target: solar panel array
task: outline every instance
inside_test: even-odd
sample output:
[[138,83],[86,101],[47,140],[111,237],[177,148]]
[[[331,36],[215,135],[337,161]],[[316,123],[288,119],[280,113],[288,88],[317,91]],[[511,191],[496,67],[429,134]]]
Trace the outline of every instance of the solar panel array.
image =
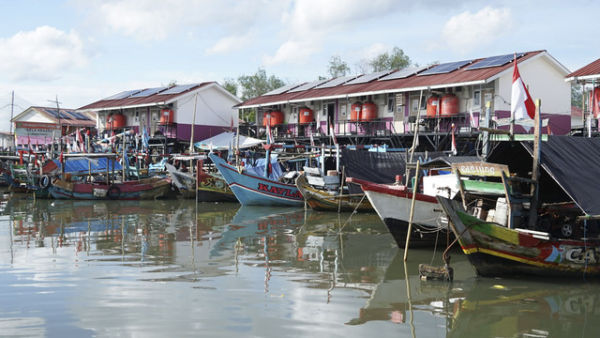
[[140,92],[133,95],[129,96],[130,98],[149,97],[147,96],[153,95],[167,88],[168,87],[159,87],[155,88],[150,88],[143,90]]
[[197,83],[193,83],[195,84],[179,85],[175,86],[168,89],[164,91],[159,93],[158,95],[163,95],[178,94],[188,90],[194,87],[200,85]]
[[326,82],[330,80],[331,79],[327,79],[323,80],[319,80],[312,82],[304,84],[289,91],[290,93],[293,92],[298,92],[311,89]]
[[124,91],[109,97],[108,97],[103,100],[114,100],[123,99],[128,97],[141,91],[140,89],[135,89],[137,90],[132,90]]
[[71,119],[71,117],[67,114],[64,111],[60,113],[60,117],[57,113],[57,109],[43,108],[43,110],[54,117],[58,119]]
[[334,87],[345,83],[358,77],[358,75],[353,75],[349,76],[339,77],[332,79],[332,80],[322,84],[315,87],[315,89],[328,88]]
[[271,95],[275,95],[283,93],[295,88],[304,84],[305,83],[302,83],[298,84],[293,84],[284,86],[271,91],[266,93],[267,94],[263,94],[264,96]]
[[426,66],[422,66],[420,67],[413,67],[405,68],[401,70],[395,72],[381,78],[377,81],[383,81],[397,79],[405,78],[414,75],[427,68]]
[[[472,70],[486,68],[502,66],[510,62],[514,59],[515,54],[507,54],[505,55],[501,55],[497,56],[489,57],[478,62],[466,68],[468,70]],[[516,53],[516,57],[519,58],[525,54],[523,53]]]
[[77,112],[69,112],[73,115],[78,119],[81,120],[92,120],[83,114],[78,112]]
[[460,68],[472,62],[472,60],[463,60],[465,61],[452,62],[448,63],[440,64],[429,69],[418,74],[419,76],[424,75],[442,74],[451,72]]
[[348,85],[365,83],[370,82],[388,74],[392,72],[393,71],[388,70],[386,71],[382,71],[374,73],[364,75],[348,82],[343,85]]

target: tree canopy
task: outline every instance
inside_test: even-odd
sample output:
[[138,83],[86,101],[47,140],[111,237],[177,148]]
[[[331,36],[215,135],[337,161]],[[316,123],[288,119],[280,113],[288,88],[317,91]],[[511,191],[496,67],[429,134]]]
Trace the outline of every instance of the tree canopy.
[[403,52],[403,50],[395,46],[391,52],[391,53],[386,52],[378,55],[369,61],[369,65],[370,65],[373,72],[397,69],[402,69],[410,65],[411,62],[409,57]]
[[237,82],[233,79],[229,78],[225,78],[222,85],[228,92],[230,92],[232,95],[237,96],[237,92],[238,88]]
[[329,62],[328,71],[329,75],[334,78],[337,77],[349,75],[351,71],[350,68],[346,62],[342,60],[340,56],[338,55],[334,55],[336,56],[332,56]]
[[251,98],[257,97],[277,88],[284,86],[286,84],[284,81],[273,75],[267,77],[266,71],[260,67],[255,74],[251,75],[243,75],[238,78],[238,82],[241,88],[242,92],[241,100],[247,100]]

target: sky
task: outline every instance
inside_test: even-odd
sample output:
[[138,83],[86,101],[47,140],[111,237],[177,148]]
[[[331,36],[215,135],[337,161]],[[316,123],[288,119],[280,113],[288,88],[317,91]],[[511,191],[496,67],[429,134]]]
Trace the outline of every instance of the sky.
[[357,73],[361,62],[395,47],[401,48],[413,63],[424,65],[436,62],[448,62],[525,51],[546,50],[572,72],[600,57],[600,41],[595,24],[600,8],[600,2],[577,0],[516,1],[378,0],[90,0],[19,1],[0,0],[0,132],[9,130],[11,92],[15,93],[14,115],[32,105],[53,106],[57,97],[61,107],[77,108],[125,90],[161,86],[174,82],[181,84],[230,79],[253,74],[260,68],[290,83],[315,80],[320,76],[327,76],[328,61],[337,54]]

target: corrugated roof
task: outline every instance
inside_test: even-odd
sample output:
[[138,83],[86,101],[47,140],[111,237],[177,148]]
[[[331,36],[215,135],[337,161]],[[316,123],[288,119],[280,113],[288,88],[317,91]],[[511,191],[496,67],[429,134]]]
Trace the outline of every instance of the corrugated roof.
[[[409,90],[416,88],[442,86],[475,82],[483,82],[512,67],[513,63],[511,62],[501,66],[486,68],[467,70],[468,66],[473,65],[486,58],[473,59],[471,63],[449,73],[426,75],[413,75],[403,78],[388,80],[376,80],[366,83],[351,85],[340,85],[328,88],[319,88],[298,92],[286,92],[277,95],[261,96],[250,99],[236,106],[239,107],[251,107],[261,105],[266,105],[283,103],[296,100],[321,99],[337,97],[365,95],[374,92],[387,92]],[[518,63],[524,61],[544,52],[545,50],[526,52],[521,58],[517,59]]]
[[599,75],[600,78],[600,59],[597,59],[591,63],[567,75],[566,78],[579,77],[586,76]]
[[[165,88],[165,90],[145,97],[131,97],[131,95],[127,97],[119,99],[103,99],[79,108],[77,110],[104,110],[132,106],[151,105],[168,101],[174,98],[188,93],[202,87],[215,83],[217,82],[203,82],[189,88],[181,92],[172,94],[161,94],[161,92],[165,92],[170,89]],[[138,91],[130,91],[133,93],[139,92],[150,88],[146,88]],[[118,97],[118,93],[110,97]]]
[[79,127],[95,127],[96,123],[95,119],[85,114],[78,112],[74,109],[60,108],[60,116],[57,112],[57,108],[53,107],[45,107],[35,106],[30,108],[46,116],[51,119],[56,123],[60,123],[64,125],[67,125]]

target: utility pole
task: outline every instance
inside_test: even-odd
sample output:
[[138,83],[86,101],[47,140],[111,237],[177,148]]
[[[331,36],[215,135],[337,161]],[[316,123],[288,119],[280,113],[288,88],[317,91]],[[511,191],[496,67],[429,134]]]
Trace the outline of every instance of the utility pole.
[[58,101],[58,98],[56,94],[55,100],[48,100],[49,102],[54,103],[56,104],[57,110],[57,115],[59,126],[60,131],[59,132],[59,148],[58,153],[60,154],[62,151],[63,146],[62,143],[62,124],[60,110],[59,104],[61,104],[62,103]]
[[11,96],[11,113],[10,126],[10,130],[9,134],[11,138],[12,142],[11,146],[11,150],[15,148],[15,138],[13,134],[13,122],[14,104],[14,91],[13,89]]

